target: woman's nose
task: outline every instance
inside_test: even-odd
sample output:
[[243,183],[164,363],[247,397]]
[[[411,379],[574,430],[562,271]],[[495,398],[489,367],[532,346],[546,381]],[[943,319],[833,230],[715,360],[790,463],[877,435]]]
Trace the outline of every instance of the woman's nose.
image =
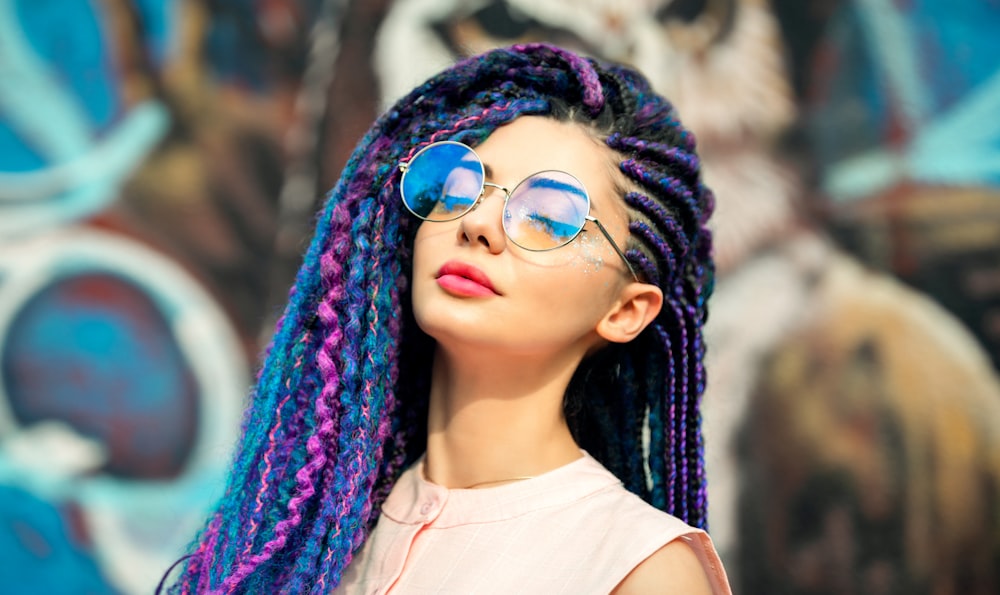
[[464,215],[460,221],[459,232],[461,240],[485,246],[492,253],[500,253],[506,248],[506,237],[502,224],[502,215],[507,195],[507,190],[499,185],[486,184],[483,195],[472,210]]

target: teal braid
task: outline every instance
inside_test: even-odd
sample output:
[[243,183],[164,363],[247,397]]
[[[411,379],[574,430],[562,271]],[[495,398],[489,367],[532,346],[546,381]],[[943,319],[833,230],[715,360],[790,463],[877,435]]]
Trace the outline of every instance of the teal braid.
[[637,74],[625,68],[603,64],[548,45],[532,44],[499,50],[462,61],[418,87],[384,113],[361,140],[327,199],[248,402],[225,494],[194,544],[173,592],[326,593],[333,589],[374,525],[382,503],[401,472],[425,449],[431,341],[413,322],[409,283],[415,222],[400,204],[398,163],[433,141],[451,139],[477,146],[497,128],[522,115],[533,114],[580,122],[606,141],[610,152],[619,156],[625,188],[622,198],[631,218],[626,256],[646,281],[660,285],[668,301],[658,318],[634,343],[606,348],[581,365],[567,393],[566,414],[576,439],[639,496],[697,526],[705,526],[703,457],[698,402],[704,386],[702,327],[713,274],[710,237],[704,226],[711,208],[711,195],[701,183],[693,137],[681,127],[671,106]]

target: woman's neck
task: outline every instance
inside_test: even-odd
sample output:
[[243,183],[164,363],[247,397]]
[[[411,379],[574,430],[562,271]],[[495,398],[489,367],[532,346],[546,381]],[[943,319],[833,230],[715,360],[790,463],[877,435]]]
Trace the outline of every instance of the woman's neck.
[[427,479],[445,487],[495,486],[505,482],[535,476],[566,464],[580,457],[580,451],[572,437],[563,414],[563,394],[580,359],[564,356],[556,361],[542,360],[536,356],[499,358],[479,356],[481,361],[470,361],[470,357],[456,358],[440,347],[435,356],[431,386],[427,451],[424,468]]

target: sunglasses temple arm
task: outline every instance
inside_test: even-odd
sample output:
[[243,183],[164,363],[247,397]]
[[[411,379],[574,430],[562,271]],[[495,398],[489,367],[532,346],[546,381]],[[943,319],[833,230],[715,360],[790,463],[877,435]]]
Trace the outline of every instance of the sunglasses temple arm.
[[627,259],[625,255],[607,230],[600,221],[592,216],[587,216],[586,220],[594,223],[607,240],[626,266],[631,275],[637,283],[639,279],[634,269]]

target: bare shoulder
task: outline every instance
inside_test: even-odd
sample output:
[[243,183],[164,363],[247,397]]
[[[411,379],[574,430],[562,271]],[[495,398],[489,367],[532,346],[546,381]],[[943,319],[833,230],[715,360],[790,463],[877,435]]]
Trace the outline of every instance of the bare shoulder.
[[701,563],[689,544],[683,539],[675,539],[652,554],[631,571],[613,591],[614,595],[648,594],[653,593],[668,595],[713,595],[712,587]]

